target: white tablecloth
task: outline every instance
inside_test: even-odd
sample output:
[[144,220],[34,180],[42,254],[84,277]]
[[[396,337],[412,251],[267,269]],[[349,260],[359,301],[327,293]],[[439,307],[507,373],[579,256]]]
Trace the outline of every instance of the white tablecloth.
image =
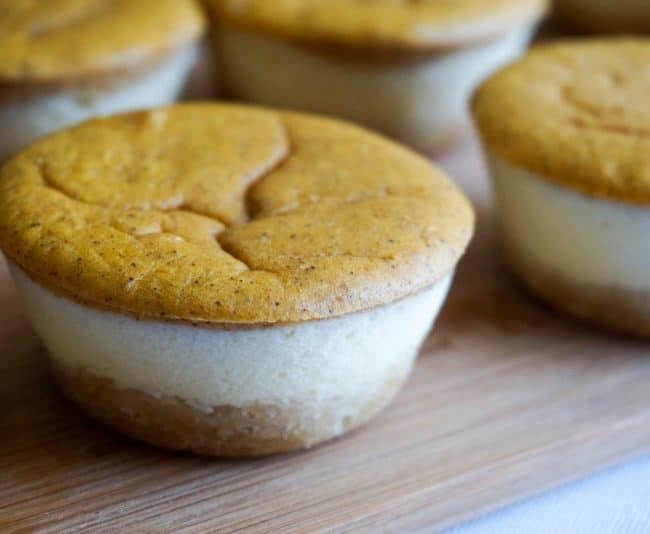
[[650,456],[605,471],[578,482],[473,521],[448,531],[454,534],[604,534],[650,534]]

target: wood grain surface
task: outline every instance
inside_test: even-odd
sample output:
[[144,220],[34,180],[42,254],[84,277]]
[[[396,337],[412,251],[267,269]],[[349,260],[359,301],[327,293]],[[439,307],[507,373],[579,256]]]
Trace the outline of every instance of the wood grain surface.
[[648,345],[600,333],[553,313],[525,295],[509,281],[497,259],[486,182],[475,145],[468,145],[447,156],[442,163],[475,198],[480,214],[477,237],[461,267],[450,300],[426,344],[411,379],[394,404],[371,424],[347,437],[304,453],[244,462],[212,460],[163,452],[122,438],[90,422],[58,395],[48,376],[44,351],[24,318],[4,266],[0,274],[0,531],[191,532],[281,532],[322,530],[343,531],[407,531],[440,528],[518,500],[620,460],[650,450],[650,361]]

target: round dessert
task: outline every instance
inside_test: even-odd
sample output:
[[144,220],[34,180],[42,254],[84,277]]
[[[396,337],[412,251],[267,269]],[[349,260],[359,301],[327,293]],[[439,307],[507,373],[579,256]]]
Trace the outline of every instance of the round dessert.
[[650,2],[643,0],[555,0],[557,15],[560,22],[572,28],[587,32],[650,32]]
[[456,264],[472,234],[473,212],[466,198],[432,164],[402,147],[359,128],[329,119],[243,107],[208,104],[188,104],[90,121],[41,140],[9,161],[0,172],[0,241],[31,321],[49,351],[55,374],[66,394],[94,417],[134,437],[161,446],[223,456],[261,455],[307,447],[341,434],[365,422],[387,404],[406,379],[419,348],[445,299]]
[[318,112],[346,118],[383,132],[426,152],[441,150],[466,133],[471,125],[466,109],[469,96],[478,83],[494,70],[518,56],[527,45],[536,25],[547,10],[547,0],[425,0],[417,2],[342,0],[319,2],[287,0],[234,2],[227,0],[209,0],[217,27],[215,31],[221,78],[225,91],[238,98],[263,104]]
[[612,39],[566,42],[538,47],[525,58],[489,80],[476,94],[473,109],[491,167],[507,259],[513,270],[533,292],[573,315],[625,332],[641,336],[650,336],[650,120],[650,39]]
[[190,0],[50,0],[41,3],[29,0],[13,0],[0,5],[0,122],[3,132],[0,136],[0,161],[42,135],[97,115],[165,104],[173,101],[180,92],[197,56],[198,42],[205,25],[198,7]]

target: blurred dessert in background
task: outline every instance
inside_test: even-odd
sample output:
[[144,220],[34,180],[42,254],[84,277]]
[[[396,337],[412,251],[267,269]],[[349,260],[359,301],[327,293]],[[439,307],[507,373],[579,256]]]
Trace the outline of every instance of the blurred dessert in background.
[[650,33],[650,0],[554,0],[556,8],[556,21],[566,28],[584,32],[637,33]]
[[481,87],[474,101],[473,110],[491,168],[506,258],[513,271],[530,290],[558,308],[576,316],[624,332],[650,338],[650,142],[650,40],[629,38],[561,42],[538,47],[523,59],[492,78]]
[[216,45],[223,88],[229,95],[256,103],[328,114],[349,119],[390,135],[422,151],[441,150],[469,131],[467,100],[472,90],[488,74],[517,57],[526,47],[538,23],[546,13],[548,6],[546,0],[468,0],[456,1],[426,0],[415,2],[340,0],[322,1],[268,0],[207,0],[216,23]]
[[42,135],[93,116],[164,104],[174,100],[182,90],[187,76],[197,58],[197,43],[204,30],[204,19],[197,5],[191,0],[52,0],[36,2],[29,0],[13,0],[0,4],[0,157],[0,161]]
[[179,100],[209,100],[217,98],[219,95],[218,72],[212,39],[212,35],[207,35],[201,40],[198,50],[198,57],[194,66],[188,76],[182,93]]

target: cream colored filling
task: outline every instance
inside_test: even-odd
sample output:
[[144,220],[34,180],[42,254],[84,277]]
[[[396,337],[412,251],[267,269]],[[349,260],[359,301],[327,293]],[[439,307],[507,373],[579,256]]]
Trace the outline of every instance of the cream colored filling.
[[452,279],[451,274],[429,289],[400,301],[377,308],[332,319],[281,326],[230,330],[185,324],[157,322],[95,309],[56,295],[31,280],[15,265],[9,266],[31,322],[54,360],[70,369],[81,369],[96,376],[112,379],[118,387],[135,389],[157,397],[176,398],[209,412],[212,406],[244,407],[257,403],[276,405],[306,405],[317,412],[321,405],[340,409],[340,423],[347,416],[354,417],[366,402],[374,400],[391,383],[401,382],[408,374],[418,351],[445,299]]
[[148,74],[131,82],[114,87],[108,87],[100,90],[87,88],[71,89],[45,96],[25,99],[17,102],[5,102],[0,107],[0,124],[2,128],[0,135],[0,160],[5,159],[38,138],[52,132],[85,120],[94,116],[107,115],[130,110],[164,105],[175,100],[182,90],[187,77],[197,57],[198,51],[196,45],[190,45],[175,53]]
[[488,157],[494,182],[497,208],[504,237],[508,245],[525,263],[582,284],[637,290],[650,290],[650,208],[597,199],[551,183],[539,176],[505,162],[492,155]]
[[424,151],[445,143],[470,127],[467,111],[468,99],[474,88],[489,74],[519,56],[528,44],[534,25],[526,25],[492,42],[473,46],[459,51],[418,60],[386,64],[361,63],[357,61],[323,54],[280,40],[244,32],[224,29],[217,33],[217,48],[221,59],[220,74],[226,87],[238,97],[261,104],[333,115],[360,123],[398,138]]

